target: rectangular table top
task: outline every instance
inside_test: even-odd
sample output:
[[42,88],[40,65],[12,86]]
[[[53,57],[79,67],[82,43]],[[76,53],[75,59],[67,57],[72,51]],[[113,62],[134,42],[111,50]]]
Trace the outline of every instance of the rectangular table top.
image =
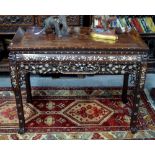
[[58,36],[52,34],[48,34],[34,35],[34,33],[39,31],[42,29],[38,27],[31,27],[26,30],[26,32],[20,28],[18,30],[9,46],[10,51],[20,51],[24,50],[24,52],[34,50],[32,51],[43,50],[85,50],[83,51],[92,50],[115,51],[123,51],[148,52],[149,48],[148,47],[140,37],[137,33],[133,32],[121,34],[118,34],[118,40],[114,42],[104,41],[97,41],[93,39],[90,35],[90,29],[88,28],[80,28],[80,33],[70,33],[68,36],[64,37],[56,37]]

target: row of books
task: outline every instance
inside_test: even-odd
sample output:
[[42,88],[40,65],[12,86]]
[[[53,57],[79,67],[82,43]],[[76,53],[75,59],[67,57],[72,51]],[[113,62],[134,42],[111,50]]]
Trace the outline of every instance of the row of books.
[[116,15],[116,19],[111,22],[110,25],[111,27],[116,28],[116,27],[121,29],[122,32],[125,32],[127,28],[128,29],[134,29],[140,33],[154,33],[155,31],[155,25],[153,21],[152,17],[135,17],[125,16],[121,17],[119,16],[117,17]]

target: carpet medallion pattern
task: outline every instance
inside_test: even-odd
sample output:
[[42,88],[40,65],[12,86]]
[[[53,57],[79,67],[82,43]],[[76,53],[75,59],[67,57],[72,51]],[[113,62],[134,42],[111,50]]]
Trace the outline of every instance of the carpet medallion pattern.
[[123,104],[121,100],[121,88],[112,88],[114,89],[106,88],[102,89],[98,88],[45,88],[35,87],[32,92],[33,96],[33,103],[26,103],[26,97],[25,90],[22,91],[22,93],[24,104],[24,109],[26,121],[26,125],[27,133],[23,135],[17,134],[18,125],[18,121],[16,111],[15,101],[13,93],[10,88],[1,88],[0,95],[0,139],[155,139],[155,112],[151,107],[144,93],[141,96],[140,108],[138,118],[138,124],[139,132],[134,135],[130,133],[130,123],[132,103],[132,89],[128,91],[128,100],[129,100],[127,104]]

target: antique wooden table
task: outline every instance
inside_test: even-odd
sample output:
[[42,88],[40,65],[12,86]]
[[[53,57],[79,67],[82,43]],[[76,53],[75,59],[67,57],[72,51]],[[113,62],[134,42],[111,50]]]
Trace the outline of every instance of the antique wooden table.
[[140,93],[143,89],[144,85],[147,66],[147,57],[149,49],[146,45],[141,39],[137,33],[133,32],[118,35],[118,40],[114,43],[109,43],[101,41],[96,41],[91,38],[89,34],[89,29],[81,28],[79,33],[76,28],[76,32],[71,31],[69,36],[60,38],[51,34],[34,35],[34,33],[41,29],[36,27],[31,27],[25,32],[19,28],[12,41],[9,47],[10,53],[9,58],[10,62],[11,78],[12,85],[16,100],[16,103],[19,121],[19,133],[25,133],[25,121],[23,109],[23,105],[21,91],[21,87],[26,80],[27,100],[29,102],[31,102],[30,82],[29,73],[36,74],[59,73],[64,74],[74,74],[78,75],[81,74],[85,75],[108,74],[114,75],[120,74],[125,75],[124,81],[123,92],[122,96],[123,102],[127,102],[127,93],[128,75],[132,76],[131,77],[131,82],[135,84],[134,94],[133,92],[134,97],[130,127],[133,134],[138,131],[136,126],[140,97]]

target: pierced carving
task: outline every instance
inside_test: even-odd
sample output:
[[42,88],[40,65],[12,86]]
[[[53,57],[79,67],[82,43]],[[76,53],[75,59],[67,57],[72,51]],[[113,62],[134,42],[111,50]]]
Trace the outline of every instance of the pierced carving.
[[[45,74],[49,73],[49,74],[53,73],[72,74],[111,74],[109,75],[116,74],[122,74],[129,73],[130,77],[130,82],[131,84],[135,84],[136,80],[136,76],[139,65],[136,64],[139,64],[142,60],[142,56],[140,55],[104,55],[100,54],[100,55],[95,54],[87,55],[73,54],[75,55],[63,54],[64,55],[56,54],[16,54],[16,60],[20,62],[20,85],[26,84],[25,83],[25,76],[26,72],[30,72],[33,74]],[[144,77],[142,82],[141,80],[141,85],[145,84],[144,83],[145,78]],[[14,56],[10,56],[10,59],[15,59]],[[23,62],[31,62],[28,64]],[[36,65],[36,62],[40,62],[38,63]],[[121,63],[124,61],[124,64]],[[135,62],[135,64],[132,63]],[[145,75],[145,73],[142,74]]]
[[19,79],[19,84],[20,86],[25,85],[25,71],[20,70],[17,74],[16,67],[12,66],[10,68],[11,72],[10,73],[11,79],[11,83],[14,89],[15,88],[16,88],[18,83],[17,82],[16,78],[18,77],[16,77],[18,73]]
[[21,86],[27,84],[25,83],[26,71],[24,70],[20,70],[19,75],[20,76],[19,81],[19,85]]
[[9,54],[9,61],[10,59],[11,63],[15,63],[16,59],[16,55],[14,54]]
[[134,85],[136,85],[138,72],[140,69],[140,63],[138,63],[135,67],[133,71],[129,73],[131,74],[129,75],[130,77],[130,81],[129,82]]
[[89,64],[85,63],[77,63],[73,64],[68,64],[70,65],[66,64],[62,64],[57,67],[58,72],[62,73],[63,74],[79,74],[77,73],[82,74],[96,74],[100,72],[100,66],[98,64],[94,64],[88,63]]
[[[67,18],[67,24],[71,26],[80,26],[81,25],[80,16],[78,15],[70,15],[66,16]],[[40,26],[42,26],[44,20],[49,16],[51,15],[46,16],[48,15],[44,16],[40,16],[41,20],[40,21]],[[53,17],[58,17],[56,15]]]
[[140,89],[143,89],[145,82],[147,69],[147,63],[143,63],[145,64],[142,64],[141,72],[140,85]]
[[10,67],[10,71],[11,83],[13,88],[16,88],[17,84],[16,77],[17,72],[16,74],[16,55],[14,54],[9,54]]
[[25,16],[23,15],[19,16],[21,15],[17,16],[7,15],[8,16],[3,15],[5,16],[0,16],[0,32],[9,32],[13,33],[16,32],[19,26],[25,27],[28,26],[33,26],[34,24],[34,16]]
[[20,68],[20,70],[24,71],[24,70],[28,72],[28,71],[34,74],[40,74],[55,73],[72,74],[124,74],[127,72],[131,73],[135,71],[137,66],[136,64],[125,64],[127,65],[121,64],[102,64],[86,63],[66,63],[52,64],[52,61],[51,63],[39,64],[27,64],[21,63]]
[[0,16],[0,25],[5,25],[12,24],[17,25],[22,24],[26,25],[24,24],[31,25],[32,25],[33,21],[33,20],[32,16]]
[[11,79],[11,83],[14,89],[15,87],[16,89],[17,84],[16,77],[16,71],[15,73],[16,69],[14,66],[11,66],[10,68],[11,72],[10,73]]
[[[102,64],[86,63],[62,63],[56,64],[48,63],[32,64],[25,64],[22,62],[19,66],[19,77],[20,75],[19,82],[20,86],[25,85],[25,76],[27,72],[29,72],[33,74],[50,74],[54,73],[71,74],[94,74],[92,75],[99,74],[105,74],[110,75],[119,74],[117,75],[128,73],[133,77],[132,82],[132,84],[135,84],[136,78],[136,72],[138,65],[136,64],[125,64],[127,65],[121,64]],[[14,80],[15,74],[16,73],[12,72],[12,76],[13,80],[12,80],[15,87],[16,84],[16,80]],[[12,70],[14,71],[15,69]]]
[[134,71],[129,75],[130,77],[130,81],[128,81],[132,84],[135,84],[136,80],[136,71]]

